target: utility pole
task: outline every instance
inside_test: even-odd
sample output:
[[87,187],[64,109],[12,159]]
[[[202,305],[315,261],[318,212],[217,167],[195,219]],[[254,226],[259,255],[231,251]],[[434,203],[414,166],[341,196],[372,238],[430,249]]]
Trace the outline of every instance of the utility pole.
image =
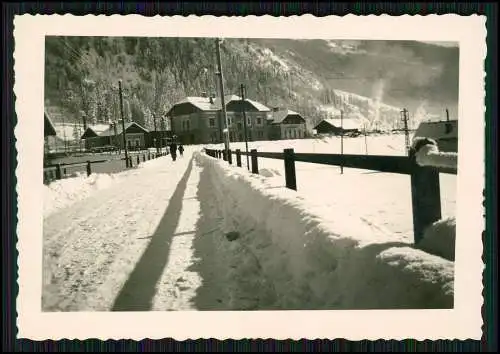
[[402,116],[402,120],[404,124],[405,140],[405,144],[407,152],[408,153],[409,153],[410,147],[409,131],[408,126],[408,111],[405,107],[401,112]]
[[343,110],[342,108],[340,112],[341,114],[341,153],[342,157],[341,170],[341,174],[343,174],[343,162],[344,164],[343,157],[343,140],[344,136],[343,121]]
[[155,112],[151,112],[151,113],[153,117],[153,121],[155,134],[154,133],[155,139],[155,145],[157,153],[159,153],[158,140],[157,126],[156,121],[156,116]]
[[365,140],[364,138],[365,142],[365,154],[368,155],[367,139],[367,135],[366,122],[364,125],[364,136]]
[[243,84],[242,83],[240,87],[241,93],[241,100],[242,114],[244,122],[244,134],[245,140],[246,156],[247,166],[248,170],[250,170],[248,149],[247,130],[247,124],[246,115],[244,107],[245,99],[245,93],[244,95],[245,88]]
[[228,119],[226,110],[224,92],[224,84],[222,68],[221,59],[220,49],[220,45],[221,39],[217,37],[216,42],[216,50],[218,66],[218,72],[220,84],[220,90],[221,100],[222,112],[226,128],[225,143],[226,156],[228,156],[230,140]]
[[118,82],[119,84],[119,88],[120,106],[120,110],[122,125],[123,142],[124,146],[125,156],[126,165],[127,169],[129,167],[128,152],[126,141],[125,120],[124,121],[123,103],[122,86],[122,82],[121,78]]

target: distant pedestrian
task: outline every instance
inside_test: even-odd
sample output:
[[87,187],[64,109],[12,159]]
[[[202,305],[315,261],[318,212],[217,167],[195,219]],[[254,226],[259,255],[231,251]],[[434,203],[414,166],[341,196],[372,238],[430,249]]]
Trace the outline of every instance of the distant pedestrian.
[[181,157],[183,156],[183,153],[184,149],[182,145],[183,144],[179,144],[179,145],[178,149]]
[[176,159],[177,146],[175,142],[172,142],[170,145],[170,153],[173,161],[177,160]]

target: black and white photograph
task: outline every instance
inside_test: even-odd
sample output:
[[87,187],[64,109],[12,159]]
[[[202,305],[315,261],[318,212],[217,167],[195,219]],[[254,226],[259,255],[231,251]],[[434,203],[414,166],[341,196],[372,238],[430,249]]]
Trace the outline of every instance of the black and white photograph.
[[[464,214],[459,208],[459,178],[464,180],[472,157],[461,137],[468,133],[468,142],[480,141],[467,121],[476,119],[481,126],[481,117],[464,116],[463,100],[468,98],[463,76],[464,51],[459,38],[362,38],[358,35],[302,38],[281,33],[266,37],[262,31],[226,33],[213,29],[209,34],[164,35],[124,32],[94,34],[72,31],[40,35],[42,51],[31,60],[43,60],[36,101],[40,106],[18,116],[27,123],[43,119],[43,138],[37,133],[31,169],[40,201],[35,203],[40,216],[31,215],[41,230],[30,234],[41,246],[36,257],[40,281],[36,312],[43,314],[118,314],[134,327],[134,312],[163,313],[316,313],[325,311],[458,310],[465,306],[457,301],[457,282],[478,274],[458,274],[457,262],[467,262],[459,251],[470,241],[481,241],[481,230],[469,230],[459,245],[458,227]],[[460,200],[475,216],[483,213],[476,194],[469,200]],[[469,262],[472,267],[481,264],[480,254]],[[480,277],[468,283],[480,286]]]

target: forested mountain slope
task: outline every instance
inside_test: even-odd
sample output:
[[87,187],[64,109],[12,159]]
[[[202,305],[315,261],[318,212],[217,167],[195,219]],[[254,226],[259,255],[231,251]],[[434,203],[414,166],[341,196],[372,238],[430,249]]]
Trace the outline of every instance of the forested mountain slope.
[[[221,52],[226,94],[238,94],[240,84],[245,84],[248,97],[272,107],[281,106],[296,110],[305,116],[310,126],[343,105],[347,116],[361,116],[369,123],[378,127],[395,128],[399,123],[399,109],[409,108],[411,119],[444,118],[445,108],[449,108],[452,118],[456,118],[458,99],[458,48],[449,48],[417,42],[383,41],[342,41],[274,39],[224,39],[221,45]],[[199,96],[203,91],[219,95],[216,73],[215,38],[96,37],[46,37],[45,100],[57,120],[63,115],[67,122],[81,122],[84,111],[88,122],[105,122],[119,118],[118,79],[123,79],[125,117],[152,128],[153,116],[160,117],[177,101],[186,96]]]

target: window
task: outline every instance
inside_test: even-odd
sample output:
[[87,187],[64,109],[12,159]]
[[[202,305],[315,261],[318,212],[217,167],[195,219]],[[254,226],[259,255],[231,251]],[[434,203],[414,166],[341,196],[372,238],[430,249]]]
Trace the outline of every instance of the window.
[[249,117],[247,117],[247,126],[250,126],[251,124],[251,118]]
[[209,127],[215,127],[215,120],[214,118],[210,118],[209,121]]
[[243,129],[242,128],[242,123],[238,123],[237,125],[239,130]]
[[260,118],[257,118],[257,125],[262,125],[262,118],[258,117]]

